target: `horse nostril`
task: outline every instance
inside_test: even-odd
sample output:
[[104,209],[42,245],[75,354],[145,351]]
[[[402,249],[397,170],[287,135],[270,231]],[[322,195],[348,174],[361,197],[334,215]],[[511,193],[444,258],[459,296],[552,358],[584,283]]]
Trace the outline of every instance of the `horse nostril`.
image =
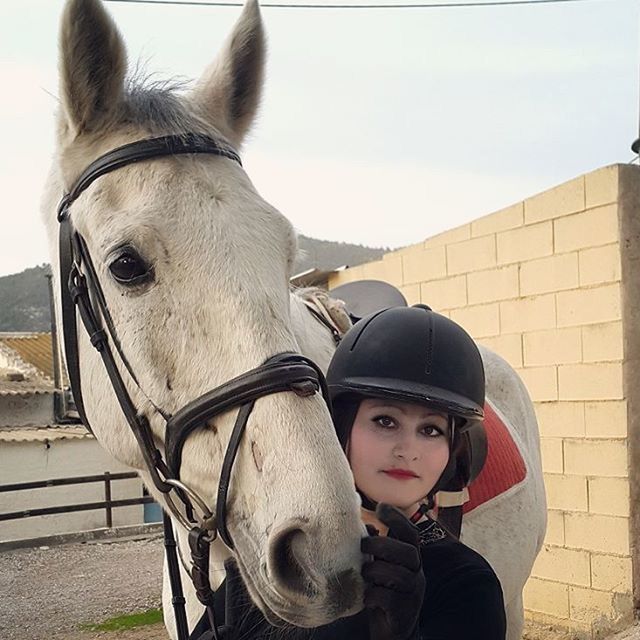
[[279,585],[288,591],[311,596],[315,590],[300,560],[304,555],[307,544],[305,532],[297,527],[280,532],[271,545],[270,561],[270,568],[274,577]]

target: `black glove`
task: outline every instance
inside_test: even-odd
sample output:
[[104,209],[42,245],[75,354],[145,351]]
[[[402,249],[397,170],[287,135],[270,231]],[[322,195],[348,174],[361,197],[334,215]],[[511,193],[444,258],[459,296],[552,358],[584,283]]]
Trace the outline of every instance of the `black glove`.
[[421,565],[418,530],[397,508],[385,504],[379,504],[376,510],[376,517],[390,529],[386,537],[377,536],[362,538],[361,549],[364,554],[373,556],[373,560],[363,564],[362,573],[365,582],[364,605],[369,610],[370,630],[370,640],[408,640],[414,636],[422,606],[425,588],[425,580]]

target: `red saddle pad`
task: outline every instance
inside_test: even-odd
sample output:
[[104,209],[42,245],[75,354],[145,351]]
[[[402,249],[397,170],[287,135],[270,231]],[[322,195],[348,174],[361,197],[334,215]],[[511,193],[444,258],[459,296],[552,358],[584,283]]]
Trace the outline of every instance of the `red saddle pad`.
[[487,459],[483,468],[478,477],[469,487],[469,500],[464,504],[463,513],[467,513],[496,497],[523,481],[526,476],[526,465],[512,437],[504,423],[488,403],[484,406],[485,412],[484,425],[486,430],[488,447]]

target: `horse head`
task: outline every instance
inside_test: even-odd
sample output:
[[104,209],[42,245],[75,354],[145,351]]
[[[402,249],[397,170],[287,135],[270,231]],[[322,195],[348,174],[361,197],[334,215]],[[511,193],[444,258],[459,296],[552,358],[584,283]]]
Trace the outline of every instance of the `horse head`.
[[[240,164],[226,155],[170,155],[128,164],[97,178],[75,199],[67,215],[87,248],[123,357],[116,357],[117,368],[137,413],[148,421],[153,442],[164,454],[166,418],[196,399],[277,354],[300,350],[292,331],[288,281],[296,250],[295,234],[288,220],[259,196]],[[286,391],[257,398],[232,471],[226,522],[235,546],[234,553],[251,596],[270,620],[314,627],[355,612],[361,607],[359,503],[348,466],[333,429],[329,412],[319,393],[305,398]],[[68,0],[62,20],[60,39],[60,97],[56,149],[43,200],[43,212],[50,238],[53,273],[58,274],[59,261],[56,205],[90,163],[117,147],[159,136],[203,135],[238,151],[254,118],[262,86],[265,41],[258,4],[249,0],[216,61],[190,90],[127,77],[126,50],[118,30],[99,0]],[[102,363],[84,331],[78,330],[78,356],[85,413],[99,442],[119,460],[141,472],[157,499],[166,506],[164,495],[154,488],[137,441],[124,418]],[[213,508],[224,455],[238,410],[234,408],[209,419],[190,434],[182,450],[180,480]]]

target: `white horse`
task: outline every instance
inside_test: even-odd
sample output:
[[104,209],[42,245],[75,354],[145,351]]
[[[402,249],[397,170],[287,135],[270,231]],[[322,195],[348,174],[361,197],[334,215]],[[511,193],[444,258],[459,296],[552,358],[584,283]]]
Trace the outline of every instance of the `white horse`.
[[[201,156],[158,159],[125,167],[100,178],[73,204],[72,221],[87,243],[124,351],[141,385],[134,385],[123,366],[120,370],[138,410],[149,418],[158,446],[162,448],[164,424],[153,405],[173,413],[192,399],[283,351],[301,351],[326,369],[334,347],[331,335],[289,291],[287,283],[295,253],[295,236],[287,220],[260,198],[243,170],[227,158]],[[276,617],[299,626],[314,627],[356,612],[361,606],[359,501],[323,401],[285,393],[260,398],[250,418],[233,472],[227,520],[236,548],[234,553],[252,598],[270,619]],[[61,88],[57,148],[43,200],[43,213],[49,234],[54,275],[58,266],[56,203],[90,161],[118,146],[147,137],[191,131],[204,132],[239,147],[255,115],[263,77],[264,39],[258,5],[250,0],[217,60],[190,93],[181,95],[163,87],[125,82],[126,51],[115,26],[98,0],[69,0],[61,25]],[[519,639],[522,627],[522,589],[543,539],[546,517],[536,422],[529,397],[514,371],[501,359],[483,349],[489,399],[504,418],[527,466],[527,478],[511,491],[464,516],[463,539],[490,560],[502,583],[507,609],[510,640]],[[97,354],[81,332],[79,348],[86,412],[99,442],[119,460],[138,470],[160,503],[165,499],[152,485],[136,442],[123,418]],[[231,410],[188,438],[183,454],[181,479],[213,505],[223,456],[236,412]],[[122,246],[132,249],[150,277],[137,286],[122,285],[113,276],[113,263],[120,259]],[[221,580],[221,565],[230,552],[219,540],[212,547],[211,567],[214,586]],[[182,569],[191,627],[203,612]],[[174,638],[175,627],[166,580],[164,595],[166,625]],[[185,531],[178,526],[179,545],[188,558]]]
[[[173,414],[190,401],[281,352],[300,350],[292,331],[288,282],[297,248],[291,223],[259,196],[241,166],[226,157],[199,155],[160,158],[123,167],[96,180],[71,207],[71,223],[85,239],[124,353],[140,384],[136,386],[124,366],[118,367],[138,412],[148,417],[158,448],[163,449],[164,423],[155,406]],[[309,628],[355,613],[362,607],[359,500],[322,396],[300,397],[287,391],[257,399],[233,469],[227,519],[239,567],[251,595],[267,615]],[[69,0],[62,16],[60,43],[60,106],[58,115],[57,148],[43,198],[43,213],[50,240],[53,272],[58,273],[56,204],[90,162],[113,148],[145,138],[195,131],[239,147],[252,121],[259,101],[263,73],[264,39],[258,4],[250,0],[215,64],[207,70],[190,93],[181,96],[163,86],[125,83],[126,50],[114,23],[99,0]],[[120,461],[139,471],[156,499],[165,505],[164,497],[153,487],[136,441],[121,412],[101,362],[83,330],[79,332],[79,356],[85,410],[98,441]],[[225,451],[237,412],[233,409],[217,417],[187,439],[182,455],[181,480],[213,506]],[[121,273],[132,265],[145,273],[142,279],[128,282]],[[229,552],[217,546],[214,561]]]

